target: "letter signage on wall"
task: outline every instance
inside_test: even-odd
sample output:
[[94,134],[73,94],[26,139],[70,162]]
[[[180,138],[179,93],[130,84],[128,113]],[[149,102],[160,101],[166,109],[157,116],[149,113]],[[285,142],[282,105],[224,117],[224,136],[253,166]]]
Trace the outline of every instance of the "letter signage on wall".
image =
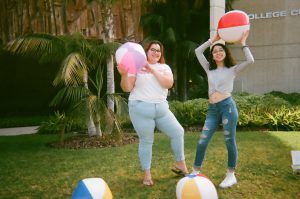
[[300,9],[290,9],[292,10],[272,11],[265,12],[259,13],[254,13],[248,14],[250,20],[251,19],[264,19],[277,18],[289,16],[300,16]]

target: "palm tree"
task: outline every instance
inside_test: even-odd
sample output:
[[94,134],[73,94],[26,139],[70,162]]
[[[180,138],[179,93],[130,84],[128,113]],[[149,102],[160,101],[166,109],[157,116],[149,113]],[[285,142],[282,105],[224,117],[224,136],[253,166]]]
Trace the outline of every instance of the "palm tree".
[[[112,8],[114,0],[87,0],[87,3],[90,4],[95,1],[101,7],[101,11],[100,15],[102,23],[101,22],[102,27],[101,38],[105,44],[108,43],[113,42],[114,38],[113,23],[113,17]],[[113,54],[111,54],[111,55],[107,57],[107,86],[107,93],[112,94],[115,92],[114,75],[114,63]],[[108,97],[107,100],[107,105],[113,112],[114,110],[114,102],[112,98]]]
[[[115,43],[99,44],[88,41],[80,34],[77,33],[70,36],[55,36],[44,34],[34,34],[24,36],[12,41],[8,44],[7,48],[11,53],[27,56],[37,57],[41,62],[46,62],[50,60],[62,60],[61,66],[53,82],[55,86],[63,86],[51,102],[50,106],[56,106],[60,105],[70,112],[85,113],[88,130],[88,134],[91,136],[95,135],[102,136],[101,123],[107,127],[115,126],[119,129],[118,119],[116,115],[124,116],[126,109],[126,104],[124,100],[120,95],[103,93],[103,73],[107,58],[113,55],[119,44]],[[107,108],[106,103],[106,97],[115,100],[117,110],[116,114]],[[106,129],[111,131],[111,128]]]

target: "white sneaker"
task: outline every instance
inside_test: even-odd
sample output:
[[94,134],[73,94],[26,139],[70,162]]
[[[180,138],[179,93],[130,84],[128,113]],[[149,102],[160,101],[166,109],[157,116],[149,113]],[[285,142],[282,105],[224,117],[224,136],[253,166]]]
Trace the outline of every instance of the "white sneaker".
[[234,174],[234,172],[228,172],[224,180],[220,183],[219,187],[224,188],[228,188],[234,185],[235,184],[237,184],[237,180]]
[[196,175],[200,173],[200,171],[194,170],[189,174],[192,175]]

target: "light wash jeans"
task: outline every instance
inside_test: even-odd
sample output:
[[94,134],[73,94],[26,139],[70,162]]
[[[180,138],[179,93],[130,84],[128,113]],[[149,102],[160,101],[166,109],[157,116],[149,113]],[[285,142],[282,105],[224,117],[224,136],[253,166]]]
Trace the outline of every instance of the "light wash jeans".
[[143,170],[151,169],[152,151],[152,147],[154,140],[154,133],[155,127],[162,132],[169,136],[171,140],[171,147],[175,156],[176,161],[180,161],[185,159],[184,152],[184,130],[177,120],[173,114],[169,109],[168,102],[156,103],[149,103],[137,100],[130,100],[128,104],[129,106],[129,112],[130,118],[135,130],[139,137],[139,156],[141,164]]
[[215,104],[208,104],[208,111],[204,126],[202,132],[200,139],[197,145],[196,158],[195,156],[194,168],[199,169],[201,168],[202,164],[208,144],[220,124],[222,123],[225,140],[226,145],[228,153],[228,169],[235,169],[236,166],[238,153],[236,143],[236,130],[238,115],[236,104],[232,97],[229,97]]

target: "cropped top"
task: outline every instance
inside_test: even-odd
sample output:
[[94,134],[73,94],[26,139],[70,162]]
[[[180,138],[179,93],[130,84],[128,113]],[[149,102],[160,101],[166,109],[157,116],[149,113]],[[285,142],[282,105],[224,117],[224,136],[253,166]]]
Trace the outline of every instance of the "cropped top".
[[229,68],[225,67],[219,68],[212,70],[209,69],[210,65],[204,55],[204,51],[211,45],[210,41],[208,41],[199,46],[195,51],[196,55],[199,61],[203,68],[206,72],[207,73],[209,90],[208,92],[209,96],[215,92],[219,92],[223,94],[228,94],[232,93],[234,80],[237,74],[240,72],[250,64],[254,63],[254,59],[250,50],[247,46],[243,46],[243,51],[245,55],[246,59],[246,61],[240,62],[242,63],[236,65]]
[[[166,101],[168,92],[168,89],[162,87],[159,82],[153,74],[148,72],[143,72],[141,69],[136,75],[136,79],[134,87],[130,93],[129,100],[138,100],[150,103],[160,103]],[[154,67],[161,73],[167,74],[168,73],[172,74],[171,68],[166,64],[163,64],[157,63],[155,64],[148,64],[153,67]]]

